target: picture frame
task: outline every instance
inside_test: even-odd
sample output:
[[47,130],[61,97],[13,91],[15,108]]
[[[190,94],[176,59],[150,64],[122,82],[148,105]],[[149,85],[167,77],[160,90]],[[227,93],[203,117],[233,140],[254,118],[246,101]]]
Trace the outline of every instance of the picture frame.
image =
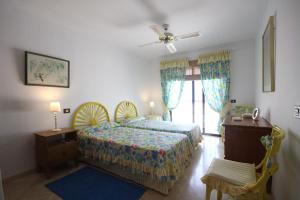
[[40,86],[54,87],[58,87],[69,88],[70,86],[70,61],[63,59],[32,52],[25,51],[25,85]]
[[274,92],[275,90],[275,18],[274,16],[270,16],[268,22],[268,23],[262,37],[262,80],[262,88],[263,92]]

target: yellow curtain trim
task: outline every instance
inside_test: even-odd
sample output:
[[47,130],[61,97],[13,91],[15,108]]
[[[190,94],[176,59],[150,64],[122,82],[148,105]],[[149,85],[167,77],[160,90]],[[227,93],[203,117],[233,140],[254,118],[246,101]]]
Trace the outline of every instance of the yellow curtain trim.
[[199,55],[198,60],[198,64],[203,64],[213,62],[219,61],[223,61],[230,60],[230,51],[221,51],[223,52],[219,52],[210,54]]
[[189,63],[187,58],[183,59],[171,60],[165,61],[161,61],[160,64],[161,69],[165,69],[169,68],[178,67],[186,68],[189,67]]

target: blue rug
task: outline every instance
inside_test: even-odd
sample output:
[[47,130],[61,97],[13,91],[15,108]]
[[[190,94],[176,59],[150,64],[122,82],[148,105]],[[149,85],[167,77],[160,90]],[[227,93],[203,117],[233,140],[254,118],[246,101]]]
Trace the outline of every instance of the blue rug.
[[104,173],[98,170],[89,167],[85,167],[73,173],[46,185],[52,191],[65,200],[138,200],[142,196],[145,191],[145,189],[137,185],[123,181],[113,176]]

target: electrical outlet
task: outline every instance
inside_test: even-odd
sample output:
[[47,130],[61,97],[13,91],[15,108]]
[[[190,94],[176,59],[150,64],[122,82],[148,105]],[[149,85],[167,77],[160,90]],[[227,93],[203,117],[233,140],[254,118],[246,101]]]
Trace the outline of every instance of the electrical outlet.
[[64,110],[63,108],[63,113],[66,114],[66,113],[70,113],[70,108],[65,108]]
[[294,108],[294,116],[295,118],[299,118],[300,120],[300,105],[295,105]]

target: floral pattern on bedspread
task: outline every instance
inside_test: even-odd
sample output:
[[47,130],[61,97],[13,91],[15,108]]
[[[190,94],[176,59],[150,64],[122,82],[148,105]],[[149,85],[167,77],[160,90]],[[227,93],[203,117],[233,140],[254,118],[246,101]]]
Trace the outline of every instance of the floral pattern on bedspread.
[[89,127],[78,131],[79,145],[79,149],[85,158],[95,160],[107,164],[117,164],[131,170],[132,173],[150,176],[153,179],[161,181],[177,181],[184,169],[189,163],[192,153],[192,147],[186,135],[161,132],[146,130],[123,127],[117,127],[106,130],[101,129],[98,127]]
[[199,126],[195,124],[183,124],[165,121],[158,120],[154,120],[142,119],[142,118],[138,120],[129,120],[125,122],[124,121],[121,125],[126,127],[142,129],[146,129],[150,130],[167,132],[178,133],[184,134],[188,136],[191,143],[194,147],[194,148],[197,147],[199,142],[201,142],[202,138],[201,131]]

